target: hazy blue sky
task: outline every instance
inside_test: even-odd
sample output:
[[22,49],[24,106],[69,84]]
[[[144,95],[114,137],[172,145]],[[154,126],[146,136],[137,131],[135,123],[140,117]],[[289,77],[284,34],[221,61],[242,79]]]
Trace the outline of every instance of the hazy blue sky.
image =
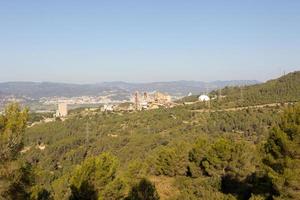
[[110,0],[50,0],[46,1],[36,0],[0,0],[0,81],[53,81],[82,83],[120,80],[144,82],[155,81],[182,80],[201,80],[206,81],[236,79],[251,79],[264,80],[279,76],[283,70],[289,71],[300,70],[300,0],[224,0],[220,1],[208,0]]

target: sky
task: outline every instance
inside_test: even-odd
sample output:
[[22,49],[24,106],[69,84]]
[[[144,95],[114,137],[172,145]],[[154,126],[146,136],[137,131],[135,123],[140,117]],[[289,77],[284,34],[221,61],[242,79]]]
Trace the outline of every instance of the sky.
[[107,81],[149,82],[162,81],[185,80],[212,81],[217,80],[236,80],[247,79],[264,81],[268,79],[278,77],[284,73],[300,70],[300,0],[294,0],[163,0],[53,0],[49,1],[33,0],[0,0],[0,82],[11,81],[43,81],[81,83],[94,83]]

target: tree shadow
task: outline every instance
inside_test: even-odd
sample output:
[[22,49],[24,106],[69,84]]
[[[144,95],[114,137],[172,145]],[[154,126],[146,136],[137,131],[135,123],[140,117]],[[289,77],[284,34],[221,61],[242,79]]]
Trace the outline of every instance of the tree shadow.
[[235,178],[231,176],[227,175],[227,176],[222,177],[221,184],[221,191],[226,194],[232,194],[237,197],[238,200],[246,200],[250,198],[251,196],[251,185],[246,182],[242,182]]
[[237,197],[238,200],[248,200],[251,196],[252,194],[265,196],[266,200],[273,200],[273,196],[278,196],[279,194],[277,190],[274,187],[271,180],[268,176],[264,175],[260,175],[256,173],[254,173],[250,175],[243,181],[241,181],[236,178],[229,175],[222,177],[221,186],[221,191],[226,194],[231,194]]
[[160,199],[155,187],[150,181],[146,179],[142,179],[137,185],[133,186],[130,192],[129,193],[128,197],[125,198],[125,200],[158,200]]
[[94,187],[86,181],[84,181],[79,188],[73,185],[70,186],[71,191],[71,195],[69,199],[70,200],[98,200],[97,193]]
[[249,175],[246,180],[250,185],[251,183],[251,193],[258,195],[263,195],[267,197],[266,199],[269,200],[273,200],[273,196],[278,196],[280,195],[278,191],[275,187],[270,178],[265,174],[261,175],[256,173],[252,173],[254,174]]

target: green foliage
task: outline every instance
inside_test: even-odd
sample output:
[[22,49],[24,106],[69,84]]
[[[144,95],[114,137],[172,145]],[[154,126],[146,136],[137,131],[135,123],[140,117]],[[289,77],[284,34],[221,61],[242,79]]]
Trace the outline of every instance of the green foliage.
[[30,112],[28,115],[28,124],[33,124],[35,122],[39,122],[44,119],[47,118],[51,118],[53,117],[53,113],[34,113]]
[[126,200],[159,200],[160,198],[158,194],[154,185],[150,181],[146,179],[142,179],[138,184],[133,187],[129,193],[128,198],[127,196]]
[[199,138],[193,146],[193,147],[189,153],[189,159],[191,162],[188,169],[189,169],[190,176],[197,177],[201,176],[202,174],[202,170],[198,167],[200,167],[204,158],[207,154],[209,143],[210,142],[206,139],[208,138]]
[[184,177],[179,177],[181,178],[178,178],[176,183],[179,189],[180,189],[180,193],[174,198],[177,200],[185,199],[183,200],[208,200],[206,199],[213,200],[233,200],[237,199],[234,196],[230,195],[226,195],[219,191],[221,188],[221,183],[219,179],[213,178],[202,178],[192,179]]
[[0,164],[4,162],[5,162],[16,159],[19,153],[23,146],[23,136],[26,126],[28,113],[27,109],[25,109],[21,111],[21,109],[19,105],[15,103],[8,105],[5,110],[4,115],[0,116]]
[[183,99],[177,100],[177,103],[191,102],[195,102],[198,101],[198,97],[200,96],[197,95],[190,95],[192,96],[188,96],[181,98]]
[[98,194],[100,197],[102,192],[109,187],[114,187],[119,184],[115,184],[109,185],[114,180],[116,176],[116,172],[118,165],[117,158],[108,153],[104,153],[96,157],[88,158],[76,169],[71,178],[71,188],[72,194],[70,199],[97,199]]
[[[297,164],[294,160],[299,148],[296,141],[298,128],[295,116],[294,110],[289,114],[279,123],[279,114],[282,110],[283,105],[276,107],[252,108],[252,109],[198,113],[194,112],[190,106],[181,106],[169,109],[161,109],[128,113],[123,112],[110,114],[97,112],[92,115],[81,113],[75,113],[65,121],[58,121],[36,125],[27,129],[24,142],[27,151],[16,157],[20,161],[24,159],[32,164],[36,182],[33,188],[31,183],[25,187],[26,198],[39,199],[51,197],[56,200],[79,199],[125,199],[142,199],[144,194],[148,197],[158,198],[158,193],[163,200],[167,195],[171,199],[231,199],[268,198],[276,193],[280,185],[276,180],[284,175],[273,166],[281,166],[284,172],[285,180],[289,185],[282,188],[297,188],[297,179],[294,174],[299,172],[294,169],[289,172],[290,162],[296,168]],[[270,148],[265,160],[268,174],[264,172],[265,167],[260,161],[262,154],[257,150],[266,143]],[[10,172],[19,169],[13,159],[3,165]],[[277,130],[273,135],[273,142],[266,142],[269,130],[275,126]],[[5,117],[0,117],[1,134],[5,128]],[[154,182],[157,189],[150,183],[142,182],[143,178],[148,178]],[[1,179],[0,185],[9,185],[9,180]],[[39,145],[44,145],[46,149],[38,149]],[[89,130],[85,130],[88,124]]]
[[97,200],[97,195],[98,197],[96,190],[93,185],[92,185],[86,181],[85,181],[81,183],[79,187],[75,187],[74,185],[71,185],[71,195],[69,199],[70,200]]
[[126,186],[126,182],[119,178],[116,178],[115,180],[111,182],[106,186],[104,190],[99,196],[98,200],[120,200],[125,198],[126,194],[127,184]]
[[126,177],[126,182],[131,186],[133,186],[135,184],[139,181],[146,176],[146,164],[144,163],[140,160],[134,160],[128,164],[127,168],[124,173],[125,179]]
[[157,175],[164,175],[172,177],[172,176],[181,175],[186,175],[187,171],[188,160],[186,146],[185,148],[185,144],[181,143],[179,143],[174,146],[170,147],[163,147],[158,150],[158,152],[155,152],[153,167],[155,169],[152,169],[154,174]]
[[[189,158],[192,163],[189,166],[189,175],[202,181],[213,180],[219,182],[219,186],[213,184],[211,188],[200,188],[197,193],[201,193],[198,196],[205,199],[209,196],[213,199],[233,198],[234,195],[239,199],[248,199],[250,194],[256,191],[256,187],[263,187],[265,193],[268,188],[265,189],[263,185],[255,185],[255,181],[259,179],[254,175],[260,163],[258,158],[260,154],[257,151],[255,145],[245,141],[232,138],[229,136],[225,137],[219,137],[212,140],[207,138],[199,139],[195,144],[189,154]],[[217,193],[216,196],[211,195],[213,192],[212,188],[219,188],[217,192],[222,192],[226,194],[232,194],[228,196],[223,196]],[[206,183],[202,185],[212,185],[207,183]],[[203,177],[208,177],[205,179],[200,179]],[[188,188],[192,187],[193,186],[188,186]]]
[[19,200],[28,199],[30,196],[30,189],[31,187],[34,183],[34,176],[32,172],[31,166],[28,162],[24,164],[19,167],[20,164],[15,163],[12,165],[10,165],[10,168],[9,177],[6,177],[7,183],[6,187],[1,186],[3,187],[0,188],[4,191],[1,191],[1,197],[7,200]]
[[52,197],[50,192],[44,188],[40,186],[36,186],[38,185],[34,186],[31,190],[30,200],[52,200]]
[[[69,184],[70,174],[66,174],[55,180],[51,183],[52,191],[52,193],[54,200],[66,200],[70,198],[71,194],[71,189],[69,188]],[[74,189],[76,189],[75,187]]]
[[241,142],[223,138],[219,138],[213,143],[208,145],[206,140],[199,140],[191,151],[190,154],[190,160],[198,165],[204,174],[211,176],[221,177],[229,175],[239,179],[243,179],[251,173],[255,171],[254,163],[255,159],[255,149],[245,142]]
[[29,194],[29,190],[31,185],[33,181],[31,173],[31,165],[27,163],[20,161],[16,161],[23,146],[23,137],[26,126],[28,109],[21,110],[20,106],[16,103],[8,105],[5,110],[4,115],[0,115],[0,196],[5,199],[24,199],[28,198]]
[[[231,106],[247,106],[252,105],[273,103],[288,102],[294,102],[300,100],[300,72],[299,71],[290,73],[277,79],[271,80],[266,82],[266,83],[249,86],[241,87],[226,87],[221,90],[221,94],[225,96],[219,103],[222,107]],[[219,91],[215,91],[210,94],[213,95],[218,95]]]
[[298,105],[288,108],[284,113],[278,127],[276,127],[272,130],[265,146],[266,156],[264,161],[267,166],[268,174],[272,180],[276,190],[278,191],[283,198],[288,199],[294,199],[300,196],[300,175],[299,177],[300,171],[300,103]]

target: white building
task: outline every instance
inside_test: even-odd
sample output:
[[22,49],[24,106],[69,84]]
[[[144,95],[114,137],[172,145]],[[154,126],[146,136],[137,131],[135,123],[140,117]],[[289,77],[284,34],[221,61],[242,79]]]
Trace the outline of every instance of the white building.
[[146,101],[142,101],[140,104],[141,108],[143,109],[147,109],[148,107],[148,102]]
[[68,115],[68,111],[67,104],[65,103],[59,103],[58,106],[58,110],[56,112],[55,116],[58,117],[66,117]]
[[202,102],[207,101],[211,100],[210,99],[207,95],[200,95],[198,99],[198,100]]
[[109,111],[114,111],[114,105],[109,104],[105,104],[101,109],[102,112]]

